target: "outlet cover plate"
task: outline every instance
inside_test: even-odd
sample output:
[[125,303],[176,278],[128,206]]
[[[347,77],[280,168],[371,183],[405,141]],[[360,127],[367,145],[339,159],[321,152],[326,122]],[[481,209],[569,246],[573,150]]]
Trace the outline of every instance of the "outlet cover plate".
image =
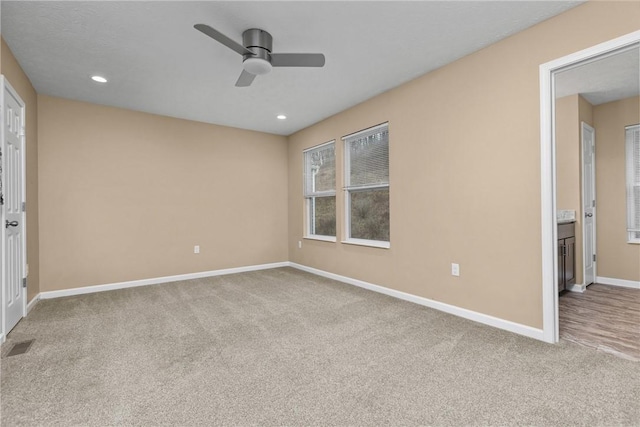
[[451,274],[454,276],[460,276],[460,269],[459,264],[455,263],[452,263],[451,266]]

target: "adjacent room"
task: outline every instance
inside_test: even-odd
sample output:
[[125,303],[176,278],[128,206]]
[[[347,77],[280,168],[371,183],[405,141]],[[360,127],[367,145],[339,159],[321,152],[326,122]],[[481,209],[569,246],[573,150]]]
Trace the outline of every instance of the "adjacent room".
[[[623,1],[334,1],[127,1],[4,1],[0,2],[2,122],[0,201],[2,205],[0,424],[13,425],[636,425],[640,424],[640,131],[639,89],[640,3]],[[612,320],[584,314],[590,303],[614,315]],[[623,80],[619,87],[597,85]],[[610,64],[593,72],[594,63]]]
[[640,280],[640,247],[637,236],[637,217],[632,213],[638,208],[633,199],[637,179],[633,172],[634,149],[640,114],[640,46],[632,46],[615,53],[559,72],[556,79],[556,129],[558,232],[559,257],[563,260],[559,275],[564,278],[559,287],[560,323],[561,337],[636,360],[640,359],[640,295],[637,284]]

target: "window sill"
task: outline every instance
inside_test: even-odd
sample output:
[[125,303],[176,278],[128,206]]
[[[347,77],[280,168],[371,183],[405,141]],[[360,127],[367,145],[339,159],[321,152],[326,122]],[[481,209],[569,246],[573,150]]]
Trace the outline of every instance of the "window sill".
[[390,242],[378,241],[359,239],[349,239],[341,241],[341,243],[354,245],[372,247],[376,248],[389,249],[390,247]]
[[630,244],[640,245],[640,240],[628,240],[627,243]]
[[303,239],[309,240],[313,240],[331,242],[335,242],[337,241],[336,237],[328,236],[315,235],[311,235],[309,236],[304,236]]

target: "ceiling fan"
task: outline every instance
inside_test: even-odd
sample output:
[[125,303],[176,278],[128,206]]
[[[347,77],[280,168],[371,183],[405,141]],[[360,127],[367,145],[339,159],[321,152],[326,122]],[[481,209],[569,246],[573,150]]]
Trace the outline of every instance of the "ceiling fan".
[[250,29],[243,32],[243,46],[206,24],[195,24],[194,28],[243,56],[243,70],[234,86],[241,87],[250,86],[256,76],[269,73],[273,67],[323,67],[325,63],[325,58],[323,54],[315,53],[272,53],[272,36],[266,31],[259,29]]

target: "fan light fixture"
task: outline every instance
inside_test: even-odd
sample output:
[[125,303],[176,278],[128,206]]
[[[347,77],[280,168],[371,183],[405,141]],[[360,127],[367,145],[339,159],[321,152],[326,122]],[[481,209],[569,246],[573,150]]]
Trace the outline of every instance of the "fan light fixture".
[[270,62],[264,59],[260,58],[248,58],[244,60],[243,65],[244,70],[252,74],[257,75],[263,75],[268,73],[272,70],[272,66]]
[[107,79],[103,77],[98,75],[95,75],[91,77],[92,80],[99,83],[106,83],[107,81]]

